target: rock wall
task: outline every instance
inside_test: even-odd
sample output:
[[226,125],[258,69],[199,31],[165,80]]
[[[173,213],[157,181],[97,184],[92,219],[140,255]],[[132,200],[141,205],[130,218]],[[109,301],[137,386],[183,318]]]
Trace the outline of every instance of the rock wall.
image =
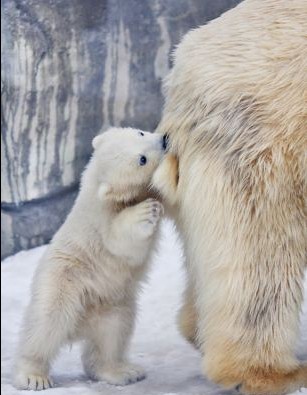
[[236,5],[240,0],[2,0],[2,39],[1,122],[2,126],[1,141],[1,171],[2,181],[1,214],[2,258],[17,251],[48,242],[63,221],[76,196],[80,174],[91,153],[91,140],[96,134],[110,125],[133,126],[153,131],[158,122],[163,102],[161,91],[161,80],[170,68],[170,51],[188,30],[220,15],[223,11]]

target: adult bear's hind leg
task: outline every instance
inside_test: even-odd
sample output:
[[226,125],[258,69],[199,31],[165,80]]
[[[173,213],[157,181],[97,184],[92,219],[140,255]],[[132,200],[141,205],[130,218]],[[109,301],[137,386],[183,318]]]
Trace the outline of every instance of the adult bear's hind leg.
[[179,312],[178,319],[178,327],[180,332],[186,340],[192,344],[195,348],[199,349],[198,334],[197,313],[196,309],[194,293],[192,286],[189,284],[185,292],[184,297],[184,302]]

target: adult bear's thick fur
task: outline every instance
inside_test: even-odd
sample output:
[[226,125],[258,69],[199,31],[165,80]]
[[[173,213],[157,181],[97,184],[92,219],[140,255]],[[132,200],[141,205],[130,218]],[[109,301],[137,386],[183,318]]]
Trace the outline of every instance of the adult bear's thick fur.
[[[189,275],[187,295],[180,317],[180,324],[183,334],[198,346],[203,354],[203,368],[208,377],[227,388],[236,387],[246,394],[283,394],[307,385],[307,366],[299,363],[294,355],[302,298],[304,271],[306,267],[307,223],[306,203],[307,183],[307,2],[303,0],[247,0],[207,25],[188,33],[176,50],[174,67],[167,79],[165,86],[166,102],[163,117],[157,131],[170,135],[170,152],[179,158],[179,174],[176,221],[184,239],[187,271]],[[168,182],[176,166],[167,166],[165,162],[159,170],[154,182],[166,193]]]

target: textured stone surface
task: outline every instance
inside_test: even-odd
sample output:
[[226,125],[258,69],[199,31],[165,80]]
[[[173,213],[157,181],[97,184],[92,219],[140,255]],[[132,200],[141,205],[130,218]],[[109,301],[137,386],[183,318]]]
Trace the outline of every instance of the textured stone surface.
[[63,220],[71,206],[81,172],[90,155],[92,137],[110,125],[132,126],[153,130],[158,122],[163,102],[161,91],[161,80],[170,68],[169,53],[186,31],[220,15],[225,10],[237,4],[239,0],[29,0],[3,0],[1,4],[2,10],[2,131],[1,136],[2,174],[2,257],[23,248],[28,248],[48,241]]

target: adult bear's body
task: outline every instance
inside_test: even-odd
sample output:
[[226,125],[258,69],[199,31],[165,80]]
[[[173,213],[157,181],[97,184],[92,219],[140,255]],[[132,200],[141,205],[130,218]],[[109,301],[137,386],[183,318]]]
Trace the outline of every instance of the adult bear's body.
[[307,5],[305,0],[248,0],[207,25],[188,33],[175,51],[175,65],[166,82],[166,103],[162,120],[157,130],[170,135],[170,151],[179,157],[178,211],[176,220],[184,240],[189,280],[185,304],[181,312],[180,323],[183,334],[202,350],[204,372],[214,381],[226,387],[237,387],[247,394],[282,394],[307,384],[307,367],[299,364],[294,355],[295,344],[298,334],[299,313],[301,308],[304,271],[306,267],[306,216],[307,84]]

